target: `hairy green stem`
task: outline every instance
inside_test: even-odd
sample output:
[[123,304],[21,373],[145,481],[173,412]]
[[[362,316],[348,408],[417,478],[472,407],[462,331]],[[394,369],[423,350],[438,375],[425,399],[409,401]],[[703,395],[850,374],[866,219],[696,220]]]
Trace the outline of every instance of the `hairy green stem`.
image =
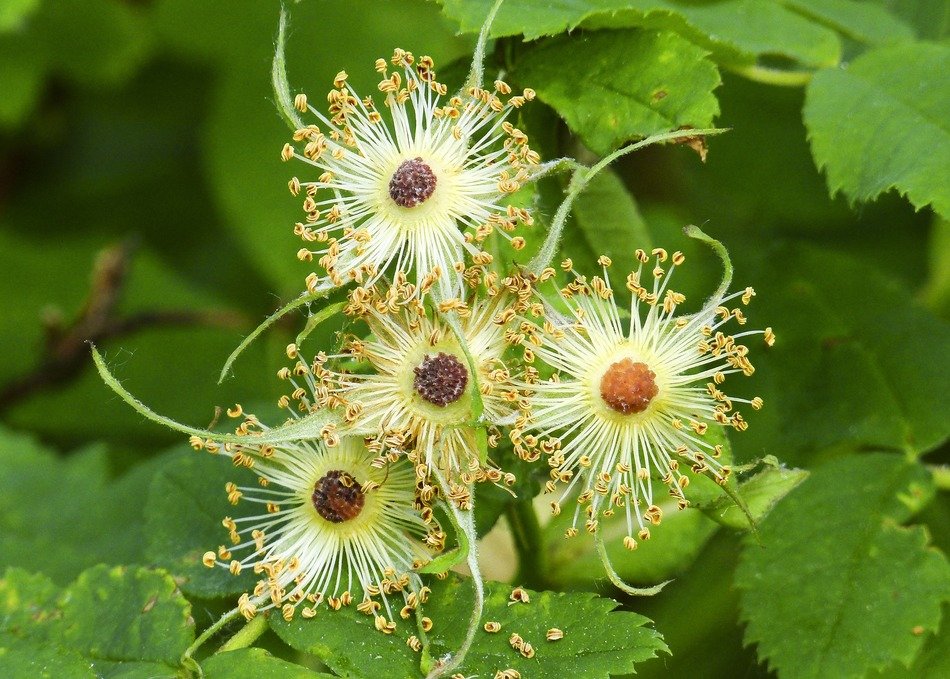
[[286,71],[285,52],[286,35],[288,16],[286,8],[282,2],[279,18],[278,34],[275,54],[272,65],[272,86],[278,110],[291,130],[295,131],[305,126],[294,106]]
[[505,516],[511,530],[519,560],[518,572],[515,579],[517,583],[525,585],[533,589],[541,589],[545,587],[546,574],[544,544],[541,527],[533,504],[529,501],[522,501],[518,500],[509,504],[505,512]]
[[267,618],[263,615],[258,615],[253,618],[242,628],[223,644],[216,653],[226,652],[246,648],[259,638],[268,628]]
[[586,187],[592,178],[614,161],[619,158],[651,145],[666,141],[719,134],[728,130],[724,128],[719,129],[695,129],[679,130],[656,134],[612,152],[591,167],[580,165],[576,167],[570,181],[567,192],[552,221],[547,236],[538,253],[527,265],[528,271],[537,275],[551,264],[557,252],[564,227],[574,201]]
[[658,593],[668,584],[673,580],[668,580],[648,588],[637,588],[630,585],[623,580],[613,567],[608,556],[601,532],[599,530],[595,535],[595,541],[599,557],[607,575],[612,584],[627,594],[635,596],[652,596]]
[[181,657],[181,664],[197,668],[198,676],[204,676],[200,668],[193,658],[194,653],[205,643],[227,625],[241,615],[239,608],[234,608],[223,615],[214,623],[204,630],[184,652]]
[[332,288],[319,288],[316,292],[306,292],[280,308],[269,316],[248,335],[244,338],[238,346],[230,355],[223,366],[219,376],[219,384],[223,382],[235,361],[248,346],[267,329],[288,313],[326,296]]
[[486,48],[491,26],[500,7],[504,0],[495,0],[485,19],[480,31],[473,57],[471,68],[466,83],[466,87],[481,87],[484,77],[484,64]]
[[477,556],[477,534],[474,521],[474,514],[472,510],[464,511],[459,509],[448,497],[450,490],[449,485],[444,477],[438,469],[434,467],[433,471],[446,498],[446,506],[453,516],[457,528],[464,532],[468,542],[468,553],[466,559],[470,570],[475,597],[472,613],[463,643],[444,664],[439,665],[430,671],[426,679],[435,679],[449,674],[462,663],[473,642],[480,623],[484,606],[484,582],[481,574]]

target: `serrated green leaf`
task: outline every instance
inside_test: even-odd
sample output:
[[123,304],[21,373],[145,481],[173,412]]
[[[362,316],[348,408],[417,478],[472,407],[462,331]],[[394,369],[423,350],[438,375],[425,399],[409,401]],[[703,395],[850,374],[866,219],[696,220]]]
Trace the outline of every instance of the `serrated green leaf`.
[[619,30],[590,33],[575,37],[560,37],[546,42],[523,56],[518,62],[517,75],[520,82],[535,89],[542,100],[556,110],[593,151],[604,154],[633,138],[638,138],[684,126],[709,127],[719,111],[713,91],[721,82],[715,65],[705,59],[705,52],[674,33],[639,30]]
[[931,479],[922,467],[897,455],[869,454],[843,457],[815,470],[810,478],[780,504],[760,526],[761,545],[748,543],[735,577],[741,593],[742,617],[748,622],[746,641],[758,644],[758,654],[788,679],[815,677],[861,677],[871,668],[881,668],[896,660],[908,665],[920,650],[924,639],[913,630],[937,630],[943,601],[950,600],[950,566],[941,552],[927,547],[928,537],[921,527],[904,528],[898,524],[910,516],[915,498],[932,492]]
[[20,677],[34,679],[97,679],[97,675],[90,665],[89,661],[74,651],[15,637],[6,633],[0,632],[0,676],[15,678]]
[[[623,182],[612,169],[605,169],[598,174],[585,188],[575,202],[573,210],[573,218],[579,232],[587,242],[594,256],[605,255],[619,262],[624,262],[637,247],[650,251],[654,245],[647,225],[640,214],[635,201]],[[584,270],[595,265],[592,260],[584,263]]]
[[752,345],[756,370],[751,387],[764,398],[765,408],[750,415],[750,429],[733,438],[733,445],[748,451],[780,450],[784,462],[798,463],[811,452],[835,446],[893,448],[921,454],[939,445],[950,433],[950,355],[944,350],[950,341],[950,327],[916,304],[907,290],[878,269],[833,252],[810,247],[781,245],[755,253],[754,261],[738,268],[750,272],[757,267],[757,295],[747,313],[756,327],[771,325],[778,336],[774,347],[767,349]]
[[151,562],[164,568],[180,579],[182,590],[191,595],[207,599],[252,590],[256,579],[250,569],[235,577],[226,569],[217,567],[209,569],[202,562],[202,554],[227,543],[227,534],[221,523],[225,516],[236,518],[257,513],[252,503],[242,503],[235,507],[228,503],[224,488],[231,474],[247,474],[246,470],[235,470],[228,458],[212,456],[205,452],[197,453],[186,446],[181,446],[168,452],[162,462],[162,468],[153,479],[145,503],[146,553]]
[[247,648],[214,655],[201,663],[205,679],[328,679],[337,676],[315,671],[274,657],[264,649]]
[[[397,626],[394,634],[386,635],[375,629],[373,616],[367,616],[357,611],[354,604],[334,612],[325,606],[319,608],[315,617],[309,620],[298,617],[288,623],[280,615],[271,615],[269,619],[271,627],[282,640],[294,649],[314,655],[340,677],[357,679],[376,676],[385,668],[386,676],[405,678],[421,676],[419,668],[420,657],[407,646],[406,639],[416,631],[414,620],[400,620],[398,611],[394,611]],[[379,612],[385,614],[385,608]]]
[[[0,477],[0,566],[17,566],[42,571],[64,585],[87,567],[103,562],[116,564],[142,561],[141,495],[147,486],[147,469],[136,470],[114,483],[108,483],[108,461],[103,446],[91,446],[63,460],[30,437],[0,429],[0,463],[5,471]],[[65,489],[83,489],[78,494]]]
[[894,187],[918,209],[931,204],[942,216],[950,216],[950,128],[945,121],[945,112],[950,109],[950,91],[943,76],[950,70],[950,46],[936,44],[907,43],[872,50],[854,60],[847,69],[824,70],[817,73],[809,85],[803,113],[817,166],[826,172],[831,193],[843,192],[852,202],[870,200]]
[[[672,30],[713,52],[717,60],[725,63],[751,65],[760,57],[783,56],[808,68],[836,64],[840,56],[840,43],[835,32],[817,24],[775,2],[763,2],[755,0],[724,0],[706,3],[669,0],[564,0],[555,4],[543,0],[513,0],[503,3],[490,33],[496,37],[522,33],[530,40],[563,32],[581,25],[600,28],[640,26]],[[476,32],[481,26],[491,3],[487,0],[444,0],[444,13],[459,23],[463,31]]]
[[80,655],[98,676],[135,676],[134,669],[147,667],[152,676],[173,676],[181,655],[195,637],[190,604],[182,597],[173,580],[163,572],[141,568],[97,566],[83,572],[76,581],[61,591],[44,576],[10,568],[0,581],[0,632],[26,641]]
[[[589,593],[528,592],[529,603],[511,603],[512,586],[488,581],[486,587],[483,620],[500,622],[501,630],[494,634],[478,629],[471,647],[458,671],[465,675],[492,676],[495,672],[509,668],[519,671],[522,676],[571,676],[579,679],[608,678],[611,674],[633,673],[637,664],[668,651],[660,634],[651,627],[649,619],[636,613],[616,610],[618,602]],[[464,638],[469,621],[474,593],[469,579],[451,577],[435,584],[425,611],[434,623],[429,639],[428,655],[435,659],[456,651]],[[534,647],[535,655],[530,660],[512,648],[508,638],[515,632]],[[562,629],[564,636],[560,641],[546,641],[546,631],[552,628]]]
[[59,605],[63,621],[63,641],[92,658],[111,660],[150,661],[175,666],[194,637],[193,624],[190,619],[191,606],[182,596],[175,583],[167,574],[153,570],[98,566],[84,572],[61,599]]
[[42,573],[32,573],[20,568],[7,568],[0,582],[0,631],[19,637],[31,637],[36,641],[42,641],[48,636],[45,632],[54,622],[56,610],[56,603],[60,590],[53,581]]

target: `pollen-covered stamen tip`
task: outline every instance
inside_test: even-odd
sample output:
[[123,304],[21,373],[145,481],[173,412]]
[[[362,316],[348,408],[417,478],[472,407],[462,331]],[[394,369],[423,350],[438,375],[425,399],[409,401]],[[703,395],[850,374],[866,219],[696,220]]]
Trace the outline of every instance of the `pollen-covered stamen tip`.
[[608,407],[624,415],[640,413],[646,410],[659,391],[655,381],[655,374],[644,362],[635,362],[628,358],[624,358],[620,361],[611,364],[601,379],[600,388],[601,397]]
[[321,517],[332,523],[341,523],[356,518],[361,512],[365,503],[365,495],[361,486],[354,478],[344,471],[334,470],[328,472],[315,483],[311,499],[314,508]]
[[414,389],[423,399],[432,404],[440,407],[444,407],[459,400],[463,394],[468,381],[468,370],[455,356],[441,352],[435,356],[426,356],[420,365],[415,368]]
[[424,202],[432,196],[436,188],[437,179],[429,165],[425,163],[421,157],[416,157],[402,162],[393,174],[389,184],[389,194],[393,201],[398,205],[405,208],[412,208]]

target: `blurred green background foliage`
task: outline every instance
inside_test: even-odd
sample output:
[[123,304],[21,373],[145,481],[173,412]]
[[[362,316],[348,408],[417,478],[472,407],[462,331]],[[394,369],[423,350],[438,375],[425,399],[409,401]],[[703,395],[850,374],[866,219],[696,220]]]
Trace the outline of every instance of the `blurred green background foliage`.
[[[276,110],[269,80],[280,4],[275,0],[6,0],[0,4],[0,333],[0,414],[4,427],[31,435],[68,458],[48,467],[65,482],[35,492],[84,495],[90,482],[74,466],[94,458],[104,477],[126,475],[110,512],[135,517],[150,459],[181,437],[147,423],[107,390],[93,370],[84,340],[96,340],[121,382],[157,412],[200,427],[233,402],[264,409],[279,395],[275,373],[283,364],[283,348],[302,327],[302,314],[278,325],[240,357],[223,385],[216,378],[230,351],[268,314],[300,293],[312,266],[296,260],[298,205],[285,189],[293,169],[278,157],[289,133]],[[750,430],[732,439],[739,463],[773,454],[790,465],[813,468],[848,454],[885,450],[934,464],[947,463],[947,319],[950,312],[950,224],[930,207],[919,208],[893,190],[870,202],[830,196],[827,178],[818,170],[803,119],[807,89],[758,82],[732,50],[693,35],[714,78],[715,125],[732,131],[711,139],[705,163],[688,147],[657,146],[623,159],[578,205],[562,253],[591,265],[603,251],[619,262],[637,247],[663,246],[688,253],[680,285],[695,304],[715,287],[720,272],[715,258],[680,233],[683,225],[694,222],[727,245],[736,262],[736,285],[754,285],[753,326],[773,325],[780,339],[744,390],[764,396],[766,409],[749,415]],[[671,539],[683,554],[663,573],[631,566],[631,578],[679,577],[661,596],[634,604],[665,636],[673,655],[643,664],[640,676],[765,676],[770,672],[743,643],[738,591],[730,584],[742,540],[698,513]],[[307,1],[294,5],[287,59],[291,84],[319,105],[338,70],[346,69],[357,92],[375,91],[374,60],[398,47],[433,55],[438,66],[467,61],[475,41],[435,3],[404,0]],[[896,0],[866,4],[889,18],[869,25],[947,47],[947,3]],[[520,121],[546,159],[569,154],[591,161],[583,129],[569,129],[539,86],[540,97]],[[583,42],[577,59],[532,64],[532,43],[505,37],[489,56],[488,71],[511,72],[515,80],[563,67],[569,78],[584,79]],[[866,50],[874,32],[819,23],[840,51],[794,53],[813,68],[846,62]],[[944,551],[950,546],[950,501],[944,492],[916,517]],[[532,199],[541,224],[554,213],[563,185],[548,179]],[[95,549],[135,560],[135,550],[117,537]],[[307,340],[313,348],[332,343],[335,328],[328,326]],[[949,145],[944,114],[941,138],[931,140],[938,158]],[[468,2],[445,2],[459,16]],[[618,215],[629,228],[610,232]]]

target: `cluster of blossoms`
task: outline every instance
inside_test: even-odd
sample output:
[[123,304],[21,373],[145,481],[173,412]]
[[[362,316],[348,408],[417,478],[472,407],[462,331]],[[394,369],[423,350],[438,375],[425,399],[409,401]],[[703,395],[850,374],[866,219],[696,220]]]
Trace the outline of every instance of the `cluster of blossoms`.
[[573,535],[583,514],[586,530],[596,532],[600,519],[620,511],[626,516],[628,549],[645,539],[664,514],[653,481],[664,484],[678,507],[687,507],[685,467],[724,483],[731,470],[718,460],[722,449],[704,438],[710,425],[747,426],[736,404],[760,408],[762,400],[729,398],[719,388],[728,375],[753,373],[742,338],[758,334],[772,344],[771,330],[725,334],[726,323],[746,324],[742,308],[755,294],[750,288],[714,299],[693,315],[676,315],[685,297],[668,287],[673,271],[685,260],[681,253],[635,251],[636,267],[624,280],[630,306],[620,310],[608,273],[612,262],[602,256],[603,276],[585,278],[566,260],[561,270],[499,272],[483,245],[495,233],[518,251],[526,241],[514,232],[533,223],[527,210],[510,206],[507,198],[531,178],[539,157],[507,116],[535,96],[530,89],[512,97],[509,85],[496,80],[493,91],[472,87],[452,98],[436,79],[432,59],[396,49],[390,63],[377,61],[385,107],[356,95],[342,72],[335,80],[326,116],[298,95],[294,106],[319,121],[296,131],[281,157],[305,162],[316,180],[290,180],[292,194],[304,193],[305,218],[294,230],[307,244],[298,258],[317,261],[326,274],[307,277],[310,292],[351,284],[344,310],[351,331],[335,348],[305,358],[294,343],[286,349],[291,365],[279,371],[290,392],[278,401],[292,422],[330,414],[316,436],[261,444],[270,429],[238,406],[230,410],[242,443],[193,436],[194,447],[231,456],[234,464],[257,472],[258,485],[226,484],[229,501],[254,503],[262,511],[223,522],[231,542],[205,554],[204,565],[260,575],[256,588],[240,598],[241,611],[249,618],[260,610],[278,607],[285,618],[312,617],[321,602],[335,609],[355,603],[384,633],[394,630],[396,615],[408,619],[429,594],[417,571],[445,546],[446,537],[433,510],[442,501],[455,512],[472,510],[477,483],[514,484],[515,476],[495,463],[502,447],[530,463],[544,458],[550,468],[549,493],[565,484],[551,510],[574,501]]

